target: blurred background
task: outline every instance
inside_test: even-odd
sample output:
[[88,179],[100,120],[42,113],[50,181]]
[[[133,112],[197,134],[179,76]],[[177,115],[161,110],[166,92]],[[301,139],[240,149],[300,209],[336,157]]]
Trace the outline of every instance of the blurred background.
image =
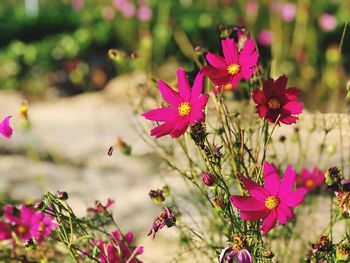
[[[260,62],[266,67],[271,69],[271,75],[286,74],[291,80],[291,84],[300,87],[304,92],[308,108],[316,110],[344,110],[336,103],[339,99],[343,101],[347,93],[347,82],[349,78],[350,58],[350,32],[344,28],[350,16],[350,2],[346,0],[321,0],[317,1],[303,0],[294,1],[272,0],[209,0],[205,1],[187,0],[58,0],[7,0],[0,3],[0,90],[19,90],[31,98],[42,98],[73,95],[85,92],[98,91],[104,88],[108,81],[117,75],[128,73],[135,70],[141,70],[158,76],[162,67],[168,63],[179,64],[188,69],[193,68],[194,47],[206,50],[219,51],[219,29],[224,28],[222,24],[246,27],[258,43],[261,56]],[[112,48],[118,50],[119,60],[112,62],[107,55],[107,51]],[[164,74],[173,75],[165,70]]]
[[[168,261],[176,256],[177,244],[172,242],[175,230],[163,229],[154,242],[146,236],[154,218],[158,216],[159,210],[147,197],[148,190],[162,187],[165,182],[159,179],[158,174],[164,174],[167,182],[181,187],[182,181],[167,170],[160,160],[140,137],[136,128],[139,118],[135,117],[127,99],[133,88],[141,89],[150,84],[150,79],[161,78],[169,82],[174,81],[176,67],[181,66],[190,71],[197,69],[195,60],[207,50],[221,52],[219,41],[227,25],[245,27],[258,44],[261,65],[274,77],[285,73],[289,78],[288,86],[296,86],[301,89],[306,109],[312,112],[348,112],[347,102],[350,97],[350,29],[347,24],[350,17],[350,0],[304,0],[288,1],[260,0],[20,0],[2,0],[0,6],[0,120],[6,115],[13,115],[11,122],[15,132],[10,140],[0,139],[0,193],[2,199],[33,201],[39,198],[46,191],[66,190],[70,196],[69,202],[76,210],[78,215],[83,215],[96,198],[103,203],[109,198],[116,199],[114,214],[125,232],[133,229],[139,238],[138,243],[145,246],[144,262]],[[339,134],[335,129],[324,143],[336,153],[339,148]],[[124,156],[119,144],[115,142],[118,135],[132,147],[132,157]],[[344,133],[348,134],[349,118],[344,118]],[[315,141],[323,137],[323,130],[316,130]],[[310,123],[307,119],[298,126],[307,130]],[[113,144],[115,149],[112,156],[107,156],[107,150]],[[280,132],[287,135],[294,132],[281,127]],[[340,156],[325,160],[337,164]],[[309,225],[321,229],[327,222],[316,220],[322,226]],[[310,160],[310,165],[315,165],[316,157]],[[331,123],[339,117],[330,116]],[[137,95],[132,99],[137,102]]]

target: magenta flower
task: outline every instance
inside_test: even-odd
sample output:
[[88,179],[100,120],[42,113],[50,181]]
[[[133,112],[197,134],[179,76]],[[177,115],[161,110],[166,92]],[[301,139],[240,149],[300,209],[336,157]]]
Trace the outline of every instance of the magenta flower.
[[308,190],[309,191],[311,191],[315,189],[319,186],[322,185],[325,179],[325,174],[316,167],[315,166],[313,170],[309,170],[305,168],[303,169],[301,173],[298,177],[297,179],[298,183],[299,186],[304,188]]
[[336,17],[330,14],[326,13],[319,18],[319,25],[322,30],[326,32],[329,32],[334,30],[337,26],[337,22]]
[[165,207],[161,213],[159,217],[157,217],[154,221],[151,229],[148,234],[148,235],[152,235],[154,239],[156,234],[156,233],[165,226],[170,227],[174,226],[176,222],[176,219],[169,208]]
[[302,187],[293,191],[296,179],[296,174],[291,165],[288,166],[282,179],[282,181],[276,168],[272,163],[264,162],[264,187],[243,176],[239,177],[251,196],[230,196],[231,203],[240,211],[240,217],[249,221],[257,221],[263,218],[263,221],[260,229],[265,233],[269,232],[276,225],[277,221],[281,224],[286,224],[290,218],[294,216],[292,209],[300,204],[304,200],[304,196],[307,190]]
[[13,130],[9,123],[9,120],[13,117],[11,116],[6,116],[0,123],[0,133],[3,137],[8,138],[10,138],[13,132]]
[[37,242],[41,243],[48,236],[49,236],[56,227],[56,224],[53,218],[49,216],[42,212],[37,212],[31,208],[24,205],[21,205],[19,209],[11,205],[6,205],[4,208],[4,214],[5,222],[1,222],[0,232],[7,238],[5,225],[9,229],[10,229],[15,233],[18,238],[25,242],[31,239],[35,239]]
[[56,228],[57,227],[57,223],[55,222],[54,218],[42,212],[35,212],[32,216],[31,223],[31,232],[32,236],[36,241],[40,243],[44,241]]
[[118,231],[114,231],[110,237],[108,242],[104,242],[100,240],[95,241],[95,242],[101,252],[98,254],[101,263],[143,263],[135,257],[143,253],[143,247],[136,247],[132,245],[133,239],[133,233],[129,232],[125,235],[123,240],[121,235]]
[[241,51],[239,51],[234,39],[227,38],[221,41],[224,57],[215,54],[208,51],[206,57],[207,60],[210,66],[203,66],[202,69],[204,75],[208,77],[212,80],[214,84],[220,87],[224,86],[227,90],[228,89],[236,88],[238,83],[242,78],[246,80],[252,77],[252,75],[257,69],[256,65],[259,57],[254,41],[251,39],[246,40],[243,47]]
[[273,34],[271,30],[265,29],[259,33],[259,34],[257,39],[259,43],[263,46],[267,47],[271,45],[272,43],[273,38]]
[[192,90],[187,80],[185,71],[178,68],[177,73],[179,93],[170,88],[167,84],[160,80],[158,83],[159,90],[164,99],[170,106],[157,109],[155,109],[142,114],[146,119],[154,121],[165,122],[157,127],[156,127],[151,130],[151,135],[157,138],[167,135],[171,135],[172,138],[177,138],[185,133],[189,125],[193,125],[200,121],[205,121],[205,115],[203,111],[208,101],[208,94],[202,94],[203,86],[203,77],[202,73],[198,73],[195,79]]
[[0,221],[0,240],[7,240],[12,238],[11,232],[9,228],[8,224],[5,223]]
[[219,258],[219,263],[232,263],[237,261],[234,261],[236,258],[238,263],[253,263],[252,257],[249,252],[248,250],[244,249],[238,251],[234,250],[231,246],[228,246],[221,251]]
[[295,87],[286,89],[286,86],[288,79],[286,76],[281,76],[276,80],[271,79],[264,81],[263,85],[263,89],[255,89],[252,96],[254,101],[256,104],[256,110],[260,118],[264,118],[270,123],[274,123],[278,120],[278,124],[281,122],[288,125],[296,122],[299,118],[294,115],[300,114],[302,111],[303,103],[297,101],[300,95],[300,91]]

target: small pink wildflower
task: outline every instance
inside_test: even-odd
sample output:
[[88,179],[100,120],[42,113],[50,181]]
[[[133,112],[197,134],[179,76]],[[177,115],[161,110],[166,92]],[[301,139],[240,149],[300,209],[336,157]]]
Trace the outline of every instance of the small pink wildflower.
[[300,175],[299,175],[297,179],[298,183],[299,186],[304,188],[308,190],[309,191],[311,191],[315,189],[319,186],[322,185],[325,179],[325,176],[323,172],[321,171],[316,167],[315,166],[313,170],[309,170],[305,168],[302,171]]
[[334,30],[337,26],[337,22],[336,17],[330,14],[326,13],[319,18],[319,25],[322,30],[326,32],[329,32]]
[[151,135],[157,138],[167,135],[169,135],[173,138],[177,138],[185,133],[189,125],[193,125],[205,119],[205,115],[203,111],[208,101],[208,94],[202,94],[203,86],[203,73],[198,73],[195,79],[192,90],[187,80],[185,71],[181,69],[177,69],[178,86],[179,92],[175,91],[162,81],[158,81],[158,86],[162,96],[170,106],[162,108],[155,109],[142,114],[147,120],[165,122],[157,127],[156,127],[151,130]]
[[6,116],[0,123],[0,133],[3,137],[8,138],[10,138],[13,132],[13,130],[9,123],[9,120],[13,117],[11,116]]
[[285,76],[281,76],[276,80],[271,79],[264,81],[263,85],[263,89],[255,89],[252,96],[254,101],[256,104],[256,110],[260,118],[264,118],[270,123],[275,123],[279,117],[278,123],[281,122],[288,125],[296,122],[299,118],[294,115],[299,115],[302,111],[303,103],[297,101],[300,95],[300,91],[295,87],[286,89],[288,78]]
[[125,262],[132,263],[143,263],[135,257],[143,253],[143,247],[136,247],[132,245],[133,237],[133,233],[129,232],[125,235],[123,239],[118,231],[114,231],[110,237],[108,242],[104,242],[100,240],[96,240],[95,242],[101,252],[98,255],[100,259],[100,263],[127,263]]
[[137,12],[137,16],[140,21],[147,21],[151,20],[151,19],[153,15],[152,11],[150,7],[146,5],[142,5],[138,8]]
[[212,80],[214,84],[220,87],[225,87],[225,89],[231,89],[236,88],[238,84],[242,78],[246,80],[252,77],[252,75],[257,69],[256,65],[259,57],[256,47],[255,42],[251,39],[246,40],[242,49],[239,51],[234,39],[228,38],[221,41],[224,57],[215,54],[208,51],[206,57],[207,60],[210,66],[203,66],[202,69],[204,75],[208,77]]
[[249,221],[256,221],[263,219],[261,230],[265,233],[269,232],[276,225],[277,221],[282,224],[286,224],[290,218],[294,216],[292,209],[300,204],[304,200],[304,196],[307,190],[303,188],[293,190],[296,180],[296,174],[291,165],[288,166],[281,181],[278,171],[275,166],[265,161],[264,166],[264,187],[243,176],[239,177],[251,196],[230,196],[231,203],[240,211],[240,217]]
[[259,43],[263,46],[267,47],[271,45],[273,38],[273,34],[271,30],[265,29],[263,30],[259,33],[259,34],[257,39]]

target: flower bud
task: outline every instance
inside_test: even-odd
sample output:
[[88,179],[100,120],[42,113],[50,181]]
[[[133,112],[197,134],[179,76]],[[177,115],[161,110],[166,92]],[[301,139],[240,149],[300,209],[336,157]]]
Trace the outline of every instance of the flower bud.
[[166,200],[165,199],[165,198],[163,194],[163,190],[159,189],[155,190],[150,190],[149,194],[148,194],[152,201],[156,203],[161,203]]
[[39,211],[43,209],[45,205],[45,203],[41,200],[37,202],[36,202],[33,207],[35,210]]
[[206,172],[202,174],[202,181],[205,185],[209,186],[213,186],[216,182],[216,177],[210,173],[208,172]]
[[131,155],[132,149],[130,145],[129,145],[123,140],[119,137],[117,139],[116,145],[122,154],[127,155],[127,156]]
[[67,200],[68,199],[68,195],[67,192],[63,191],[57,191],[57,198],[61,200]]

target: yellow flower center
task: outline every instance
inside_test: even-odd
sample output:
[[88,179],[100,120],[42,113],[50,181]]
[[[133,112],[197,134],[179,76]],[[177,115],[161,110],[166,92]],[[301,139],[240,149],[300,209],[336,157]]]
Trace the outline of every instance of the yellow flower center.
[[312,187],[314,184],[314,180],[312,179],[308,179],[305,184],[307,187]]
[[279,203],[279,202],[278,198],[274,197],[275,196],[270,196],[265,200],[265,204],[266,208],[271,209],[273,209],[277,207]]
[[191,107],[189,103],[188,102],[184,102],[183,104],[182,102],[178,108],[178,111],[180,116],[187,116],[191,111]]
[[273,110],[278,110],[280,107],[280,101],[278,99],[274,98],[273,98],[269,100],[268,103],[268,107]]
[[227,67],[227,69],[228,73],[233,75],[238,73],[240,70],[240,65],[235,63],[230,65]]
[[21,225],[17,227],[17,230],[19,234],[23,234],[27,232],[27,228],[25,226],[21,226]]

